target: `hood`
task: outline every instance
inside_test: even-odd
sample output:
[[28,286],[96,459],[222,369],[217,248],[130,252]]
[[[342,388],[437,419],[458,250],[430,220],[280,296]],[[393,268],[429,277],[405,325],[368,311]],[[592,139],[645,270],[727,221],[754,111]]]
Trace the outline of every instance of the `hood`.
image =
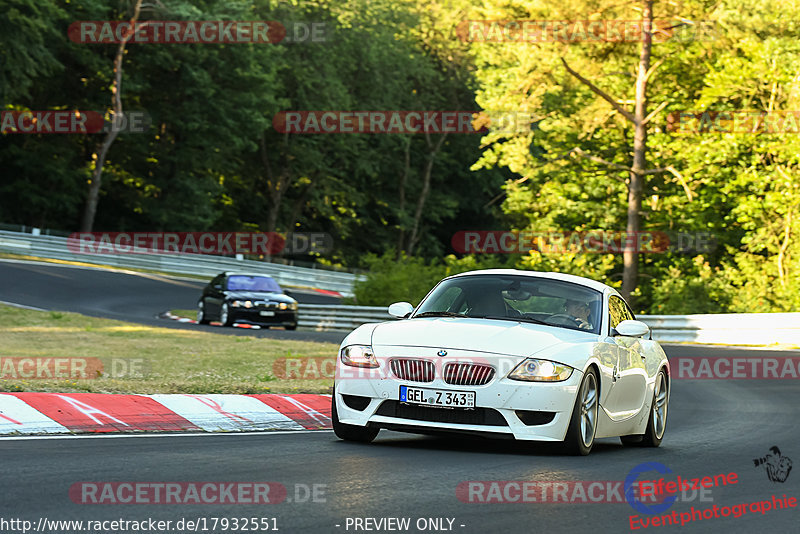
[[227,298],[241,300],[267,300],[275,302],[280,302],[291,303],[296,301],[294,299],[280,292],[269,292],[247,291],[231,291],[229,290],[225,292]]
[[383,323],[376,326],[372,334],[372,345],[412,346],[466,350],[526,357],[549,347],[562,343],[594,342],[597,338],[595,334],[562,328],[526,323],[519,323],[511,321],[462,318],[420,318]]

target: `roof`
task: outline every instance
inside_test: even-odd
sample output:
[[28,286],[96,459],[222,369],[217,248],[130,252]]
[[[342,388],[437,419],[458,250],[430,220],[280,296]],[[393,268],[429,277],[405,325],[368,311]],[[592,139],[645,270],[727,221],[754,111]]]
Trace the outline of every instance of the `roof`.
[[487,275],[491,274],[504,275],[517,275],[558,280],[572,283],[584,286],[593,289],[602,293],[609,291],[613,294],[618,294],[618,291],[612,287],[597,281],[583,277],[564,273],[550,272],[532,271],[513,269],[485,269],[481,270],[471,271],[454,275],[447,278],[475,275]]

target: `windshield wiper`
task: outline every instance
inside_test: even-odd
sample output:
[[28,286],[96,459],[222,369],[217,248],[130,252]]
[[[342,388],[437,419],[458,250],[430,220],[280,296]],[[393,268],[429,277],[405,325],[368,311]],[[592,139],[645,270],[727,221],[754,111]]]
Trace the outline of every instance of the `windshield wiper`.
[[430,311],[428,312],[423,312],[415,315],[411,318],[430,317],[466,317],[465,315],[453,312],[447,311]]
[[539,324],[549,326],[553,326],[553,325],[537,319],[525,317],[499,316],[501,315],[489,315],[485,316],[475,317],[480,318],[498,320],[506,320],[518,322],[522,322],[535,324]]

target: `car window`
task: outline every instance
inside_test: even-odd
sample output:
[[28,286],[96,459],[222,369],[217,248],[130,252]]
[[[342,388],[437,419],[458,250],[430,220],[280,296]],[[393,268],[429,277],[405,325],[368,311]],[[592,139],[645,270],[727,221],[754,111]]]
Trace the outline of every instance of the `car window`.
[[463,290],[457,286],[453,286],[438,294],[433,305],[438,310],[457,312],[463,312],[465,303],[459,301],[458,297],[463,294]]
[[629,312],[626,305],[623,300],[618,297],[612,295],[609,299],[609,313],[610,327],[614,328],[621,322],[632,317],[632,313],[629,318]]
[[257,276],[233,275],[228,278],[227,287],[228,290],[254,291],[269,292],[281,292],[281,289],[275,280],[267,276]]
[[442,312],[457,313],[470,317],[485,317],[498,320],[514,320],[599,333],[602,305],[602,293],[581,285],[559,280],[517,275],[471,275],[447,279],[440,283],[420,305],[412,318],[418,315]]

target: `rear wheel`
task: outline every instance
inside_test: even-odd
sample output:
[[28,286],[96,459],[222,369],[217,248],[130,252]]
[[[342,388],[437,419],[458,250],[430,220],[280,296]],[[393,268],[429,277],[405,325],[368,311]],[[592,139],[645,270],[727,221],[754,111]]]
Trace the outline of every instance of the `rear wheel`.
[[647,426],[644,435],[624,436],[620,438],[624,445],[647,447],[658,447],[662,442],[666,427],[669,394],[667,377],[665,371],[661,370],[657,375],[654,387],[654,394]]
[[379,432],[379,429],[376,429],[346,424],[339,422],[335,399],[336,394],[334,386],[334,392],[332,396],[331,419],[334,432],[336,436],[343,440],[367,443],[372,442]]
[[200,324],[207,324],[210,322],[205,312],[205,305],[204,300],[199,300],[197,307],[197,314],[196,321]]
[[568,449],[573,455],[588,455],[592,448],[595,437],[599,410],[599,391],[596,371],[591,367],[584,376],[579,388],[565,442]]
[[285,329],[293,331],[297,329],[297,325],[296,324],[294,325],[286,326]]

